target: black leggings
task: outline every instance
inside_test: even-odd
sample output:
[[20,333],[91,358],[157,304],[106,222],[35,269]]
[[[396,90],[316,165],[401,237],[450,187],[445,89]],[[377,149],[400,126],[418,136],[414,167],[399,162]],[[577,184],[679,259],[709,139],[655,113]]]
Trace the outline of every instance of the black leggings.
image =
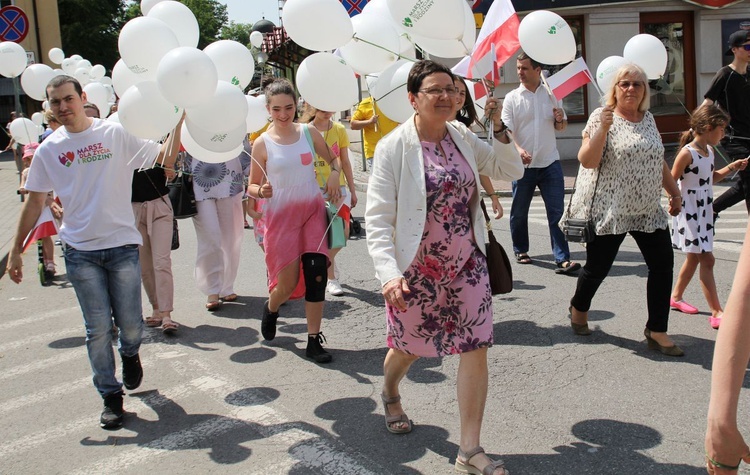
[[[635,240],[648,267],[647,294],[648,319],[646,327],[655,332],[666,332],[668,327],[669,305],[672,285],[674,260],[669,230],[660,229],[650,233],[633,231],[629,233]],[[571,300],[571,305],[580,312],[589,312],[592,300],[602,282],[608,274],[617,255],[620,246],[626,234],[596,236],[594,240],[587,244],[587,260],[579,277],[575,294]]]
[[[750,212],[750,169],[746,168],[745,170],[739,171],[738,178],[731,187],[714,200],[713,205],[714,214],[716,215],[740,202],[744,199],[749,214]],[[730,162],[750,156],[750,140],[747,140],[735,138],[734,140],[727,140],[722,142],[725,153]],[[716,169],[724,166],[717,161]]]

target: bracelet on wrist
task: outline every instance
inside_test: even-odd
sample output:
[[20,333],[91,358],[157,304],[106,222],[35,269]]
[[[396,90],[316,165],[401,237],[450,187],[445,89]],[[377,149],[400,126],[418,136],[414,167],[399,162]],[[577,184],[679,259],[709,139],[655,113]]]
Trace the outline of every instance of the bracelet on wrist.
[[264,197],[262,192],[262,188],[259,184],[258,187],[257,194],[260,199],[264,199]]

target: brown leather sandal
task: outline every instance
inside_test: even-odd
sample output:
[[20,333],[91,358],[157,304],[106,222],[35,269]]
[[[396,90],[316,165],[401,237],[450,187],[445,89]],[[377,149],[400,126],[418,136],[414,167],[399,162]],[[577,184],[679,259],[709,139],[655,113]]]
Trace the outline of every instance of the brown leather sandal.
[[[381,397],[384,407],[386,428],[390,432],[396,434],[404,434],[412,431],[412,423],[406,414],[395,415],[391,415],[388,409],[388,405],[398,403],[402,400],[400,396],[388,397],[381,393]],[[400,428],[394,427],[395,423],[407,423],[407,427]]]
[[480,446],[479,446],[464,453],[459,447],[458,455],[456,459],[455,468],[457,472],[472,475],[494,475],[494,472],[499,468],[503,470],[503,475],[510,475],[510,472],[506,469],[502,460],[498,460],[492,461],[481,470],[469,462],[471,458],[480,453],[485,453],[484,449]]

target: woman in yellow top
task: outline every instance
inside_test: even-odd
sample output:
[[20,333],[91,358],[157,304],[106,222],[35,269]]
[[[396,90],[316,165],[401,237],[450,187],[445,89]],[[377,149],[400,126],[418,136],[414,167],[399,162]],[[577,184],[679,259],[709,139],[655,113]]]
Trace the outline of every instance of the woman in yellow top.
[[[301,123],[309,123],[317,129],[324,138],[326,143],[334,156],[340,158],[343,173],[340,177],[341,198],[335,204],[339,210],[338,215],[342,217],[345,229],[345,235],[348,240],[350,229],[351,209],[357,205],[357,199],[351,164],[348,153],[349,141],[345,127],[340,123],[332,120],[333,112],[321,111],[306,103],[304,113],[300,119]],[[345,294],[338,280],[338,274],[335,263],[335,258],[340,249],[330,249],[329,256],[331,263],[328,272],[327,292],[335,297]],[[326,161],[318,155],[315,159],[314,164],[318,183],[323,191],[330,173],[330,167]]]

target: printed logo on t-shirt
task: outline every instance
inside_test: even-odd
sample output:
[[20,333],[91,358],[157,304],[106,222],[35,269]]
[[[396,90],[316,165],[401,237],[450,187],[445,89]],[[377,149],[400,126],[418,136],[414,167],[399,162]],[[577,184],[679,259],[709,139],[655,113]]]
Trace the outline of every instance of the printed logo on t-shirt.
[[82,164],[95,162],[97,161],[110,159],[113,155],[111,151],[103,146],[101,142],[100,143],[92,144],[77,150],[78,159],[78,163]]
[[60,163],[66,167],[70,167],[73,162],[74,158],[74,156],[73,152],[68,151],[70,152],[66,152],[59,155],[58,159]]
[[300,154],[300,157],[302,165],[306,166],[311,164],[313,160],[312,161],[313,158],[312,153],[308,152]]

